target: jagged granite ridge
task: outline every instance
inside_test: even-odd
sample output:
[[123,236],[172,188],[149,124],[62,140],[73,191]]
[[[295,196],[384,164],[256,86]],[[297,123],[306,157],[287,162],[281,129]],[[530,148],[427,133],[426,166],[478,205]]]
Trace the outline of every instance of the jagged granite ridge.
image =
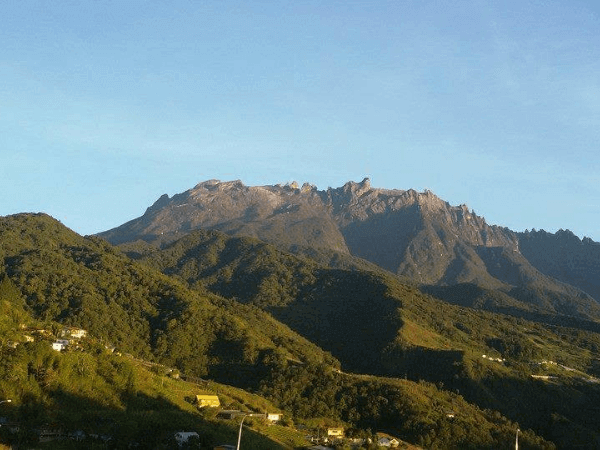
[[519,248],[526,239],[507,228],[489,224],[465,205],[453,206],[429,191],[372,188],[369,178],[359,182],[348,182],[341,187],[318,190],[314,185],[293,183],[259,186],[246,186],[239,180],[229,181],[209,180],[173,197],[163,195],[140,217],[99,235],[116,244],[138,240],[170,242],[196,229],[216,229],[232,235],[254,237],[293,252],[324,251],[362,258],[400,276],[407,277],[422,285],[437,286],[453,286],[459,284],[472,284],[488,289],[499,290],[519,300],[545,308],[552,313],[566,314],[589,318],[600,318],[600,305],[575,282],[568,277],[556,280],[544,268],[543,264],[532,265]]

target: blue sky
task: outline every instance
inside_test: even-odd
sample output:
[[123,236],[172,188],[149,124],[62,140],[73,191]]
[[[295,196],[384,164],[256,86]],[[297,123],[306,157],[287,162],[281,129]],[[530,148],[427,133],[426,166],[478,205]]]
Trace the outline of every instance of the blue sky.
[[241,179],[247,186],[308,181],[322,190],[369,176],[373,187],[430,190],[452,204],[466,204],[490,223],[515,229],[567,229],[600,242],[600,5],[595,1],[289,1],[228,2],[80,1],[36,1],[0,2],[0,152],[0,215],[43,210],[83,235],[104,231],[142,214],[163,193],[173,195],[208,179]]

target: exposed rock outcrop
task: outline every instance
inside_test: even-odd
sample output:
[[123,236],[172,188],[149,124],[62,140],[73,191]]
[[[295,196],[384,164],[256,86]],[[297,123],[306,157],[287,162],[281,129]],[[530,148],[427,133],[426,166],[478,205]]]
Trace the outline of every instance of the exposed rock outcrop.
[[[421,284],[445,286],[468,282],[487,289],[499,289],[506,293],[512,292],[524,299],[531,295],[534,301],[552,308],[562,298],[576,298],[585,305],[575,311],[585,315],[597,305],[589,295],[568,284],[568,278],[559,278],[556,270],[539,262],[533,267],[519,249],[532,240],[503,227],[491,225],[464,205],[452,206],[428,190],[423,191],[372,188],[369,178],[358,182],[349,182],[338,188],[329,188],[323,191],[308,183],[294,183],[248,187],[239,180],[231,181],[208,180],[187,191],[170,197],[162,195],[141,217],[100,235],[115,244],[139,239],[171,241],[195,229],[216,229],[233,235],[254,237],[291,251],[300,252],[307,250],[333,252],[362,258],[396,274],[410,278]],[[587,278],[583,286],[597,286]],[[547,275],[551,272],[558,278],[560,283]]]

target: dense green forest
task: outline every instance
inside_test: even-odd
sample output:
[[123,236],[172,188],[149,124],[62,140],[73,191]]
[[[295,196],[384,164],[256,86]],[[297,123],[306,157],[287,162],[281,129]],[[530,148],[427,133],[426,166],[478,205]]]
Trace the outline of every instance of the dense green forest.
[[[17,445],[36,445],[48,448],[130,448],[132,443],[141,448],[174,448],[174,433],[183,429],[198,431],[200,438],[187,448],[209,449],[218,443],[235,442],[236,423],[217,420],[213,411],[197,411],[190,400],[200,387],[166,376],[165,366],[155,366],[148,370],[132,359],[109,352],[94,338],[80,342],[78,349],[60,353],[50,349],[50,339],[23,342],[16,347],[3,346],[0,370],[0,392],[4,398],[14,399],[9,407],[3,407],[2,413],[19,425],[19,431],[11,431],[10,426],[0,427],[0,441]],[[277,404],[290,416],[300,422],[345,425],[348,434],[354,436],[370,436],[373,430],[384,429],[429,448],[509,448],[516,425],[497,413],[481,411],[457,395],[441,391],[433,384],[344,374],[329,366],[280,359],[272,362],[269,372],[260,384],[259,393]],[[3,317],[2,332],[16,338],[23,335],[22,326],[61,329],[60,323],[41,323],[31,318],[16,295],[6,295],[14,290],[5,280],[0,290]],[[275,409],[268,401],[216,383],[204,383],[203,387],[217,392],[225,407],[261,412]],[[278,449],[291,447],[271,441],[270,435],[280,439],[282,431],[249,421],[255,432],[246,432],[243,445],[247,449]],[[555,447],[528,430],[520,435],[523,448],[550,449]],[[83,442],[65,438],[45,444],[37,443],[40,433],[58,433],[62,436],[85,435]]]
[[[185,282],[192,288],[209,290],[264,309],[299,333],[329,352],[341,362],[344,370],[383,376],[390,376],[441,383],[448,389],[461,392],[470,402],[500,411],[509,417],[561,442],[566,429],[576,429],[583,442],[598,442],[600,422],[593,413],[599,398],[600,390],[588,375],[574,378],[572,371],[562,370],[560,383],[545,383],[532,379],[531,375],[551,373],[555,367],[575,368],[585,374],[600,375],[600,334],[594,332],[596,324],[573,319],[578,328],[565,326],[565,317],[555,317],[551,325],[549,320],[530,321],[509,315],[491,313],[440,301],[384,271],[372,271],[329,269],[305,258],[298,258],[259,241],[247,238],[232,238],[215,231],[198,231],[160,248],[138,243],[143,250],[136,253],[143,262]],[[502,364],[481,356],[506,359]],[[541,361],[553,361],[560,365],[546,366]],[[136,246],[128,243],[127,251],[131,252]]]
[[336,361],[313,344],[296,334],[264,312],[252,307],[229,301],[210,293],[193,291],[175,280],[134,262],[99,238],[82,238],[47,216],[21,215],[1,220],[0,225],[0,256],[3,262],[2,270],[19,289],[36,318],[55,321],[84,328],[106,343],[126,352],[177,366],[183,371],[203,376],[213,372],[228,373],[228,365],[252,366],[277,351],[289,358],[325,360],[336,366]]
[[[81,237],[47,215],[22,215],[0,218],[0,298],[5,308],[0,322],[3,372],[0,395],[16,400],[14,414],[20,416],[31,405],[30,425],[56,420],[76,429],[80,426],[72,415],[79,399],[89,411],[100,405],[107,429],[117,420],[133,420],[129,415],[141,404],[138,422],[154,423],[147,409],[187,415],[153,394],[139,394],[139,371],[129,359],[105,354],[106,347],[179,370],[183,375],[228,383],[263,395],[297,422],[320,417],[361,433],[384,431],[427,448],[510,448],[517,426],[523,430],[521,448],[570,448],[575,441],[582,449],[599,446],[600,417],[593,413],[600,399],[600,386],[591,375],[599,374],[600,335],[588,330],[529,321],[441,302],[386,272],[326,267],[308,258],[299,258],[258,241],[244,238],[230,238],[218,232],[196,232],[162,248],[143,243],[128,244],[124,252],[96,237]],[[80,352],[56,353],[46,343],[25,342],[19,327],[29,322],[55,331],[68,324],[86,329],[95,341]],[[193,414],[189,423],[206,430]],[[105,423],[90,412],[89,423]],[[15,349],[8,343],[22,341]]]
[[[23,341],[13,347],[5,341],[0,349],[0,397],[13,400],[0,405],[0,416],[9,421],[0,424],[0,442],[26,448],[94,448],[142,448],[171,449],[177,446],[173,436],[177,431],[193,430],[199,433],[200,439],[187,448],[212,449],[214,445],[236,441],[237,424],[216,420],[213,414],[200,411],[189,400],[199,391],[199,387],[168,376],[163,366],[155,366],[150,370],[133,359],[110,352],[95,338],[82,340],[74,350],[59,353],[51,348],[52,336],[45,335],[32,342]],[[55,322],[40,322],[31,317],[11,285],[5,279],[0,285],[0,310],[2,321],[0,328],[3,337],[18,343],[30,329],[60,330],[63,326]],[[245,434],[244,447],[257,450],[269,449],[278,450],[286,448],[260,433],[251,431]],[[225,390],[220,396],[227,406],[235,407],[274,409],[266,400],[256,401],[251,396],[247,404],[240,404],[238,396]],[[39,443],[40,435],[54,434],[62,437],[45,443]],[[73,439],[68,436],[87,436],[83,441]]]
[[[273,372],[270,378],[264,381],[261,390],[266,397],[278,402],[285,410],[292,411],[296,417],[306,418],[316,414],[326,417],[338,418],[358,429],[378,430],[382,429],[427,448],[478,449],[512,449],[514,433],[518,426],[496,412],[489,410],[484,411],[468,403],[459,395],[442,390],[430,383],[340,373],[323,366],[313,366],[289,364],[284,368]],[[521,439],[522,448],[555,448],[551,445],[530,431],[525,431]]]

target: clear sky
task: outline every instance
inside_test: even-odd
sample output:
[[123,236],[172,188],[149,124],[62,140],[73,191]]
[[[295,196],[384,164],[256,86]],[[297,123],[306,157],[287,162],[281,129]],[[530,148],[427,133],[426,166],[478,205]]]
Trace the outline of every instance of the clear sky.
[[519,231],[534,228],[553,232],[560,228],[600,240],[600,1],[459,0],[333,1],[20,1],[0,1],[0,215],[44,211],[83,235],[100,232],[137,217],[164,192],[172,196],[208,179],[242,180],[247,186],[308,181],[322,190],[369,176],[373,187],[430,190],[452,204],[466,204],[489,222]]

